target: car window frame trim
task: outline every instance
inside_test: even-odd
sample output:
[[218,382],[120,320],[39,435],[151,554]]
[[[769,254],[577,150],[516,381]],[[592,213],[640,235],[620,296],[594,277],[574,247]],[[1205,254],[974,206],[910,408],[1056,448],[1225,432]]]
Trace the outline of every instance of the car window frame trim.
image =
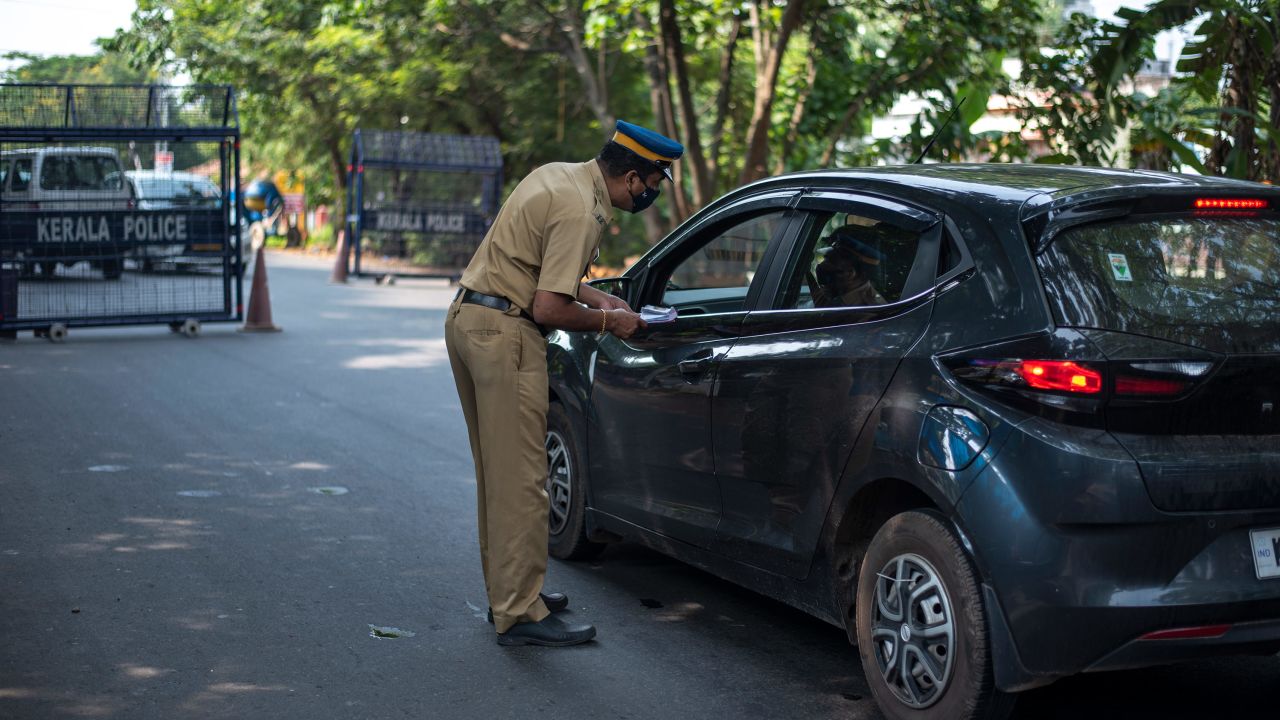
[[[753,308],[752,313],[808,313],[867,314],[869,309],[892,308],[891,313],[873,312],[870,321],[916,306],[924,298],[949,289],[974,267],[973,259],[955,222],[944,212],[857,189],[825,188],[804,188],[797,200],[785,239],[786,263],[772,263],[767,290]],[[801,228],[810,228],[816,212],[848,212],[851,205],[861,210],[869,210],[866,216],[921,235],[920,245],[904,286],[904,292],[911,291],[910,295],[884,305],[825,308],[779,308],[774,306],[781,298],[782,286],[799,261]],[[944,233],[949,235],[961,256],[956,266],[939,276],[937,269]]]
[[768,281],[775,258],[783,245],[789,243],[795,212],[795,206],[802,194],[799,189],[770,189],[761,193],[741,198],[712,212],[686,228],[682,226],[665,239],[645,261],[633,284],[634,290],[628,293],[627,300],[634,306],[651,293],[655,276],[655,267],[659,266],[673,254],[676,249],[694,236],[731,221],[734,217],[760,210],[760,216],[777,210],[783,213],[778,231],[772,236],[760,261],[760,266],[766,269],[763,278],[759,273],[754,277],[746,295],[742,309],[730,312],[701,314],[697,317],[713,317],[722,315],[745,314],[755,308],[761,296],[764,284]]

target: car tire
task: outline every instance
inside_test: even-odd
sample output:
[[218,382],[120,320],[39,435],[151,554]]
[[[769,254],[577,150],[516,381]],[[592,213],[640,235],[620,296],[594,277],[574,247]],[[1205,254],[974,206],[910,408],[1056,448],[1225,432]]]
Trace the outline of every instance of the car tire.
[[586,533],[585,514],[587,477],[580,440],[566,410],[561,404],[552,402],[548,408],[546,446],[548,458],[548,474],[546,486],[550,507],[549,518],[549,552],[551,556],[565,560],[581,560],[596,557],[603,549],[605,545],[588,540]]
[[[1017,696],[1000,692],[995,686],[986,614],[979,579],[956,534],[936,515],[922,511],[908,511],[892,517],[874,534],[860,568],[856,593],[856,637],[866,679],[885,717],[900,720],[995,720],[1009,716]],[[919,592],[933,584],[935,589]]]

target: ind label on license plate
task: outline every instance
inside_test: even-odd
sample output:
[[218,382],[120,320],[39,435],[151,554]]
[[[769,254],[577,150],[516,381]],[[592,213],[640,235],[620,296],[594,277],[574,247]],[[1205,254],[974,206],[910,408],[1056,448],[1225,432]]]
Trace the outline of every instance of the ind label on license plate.
[[1280,527],[1266,530],[1254,530],[1250,532],[1250,536],[1258,579],[1275,578],[1280,577]]

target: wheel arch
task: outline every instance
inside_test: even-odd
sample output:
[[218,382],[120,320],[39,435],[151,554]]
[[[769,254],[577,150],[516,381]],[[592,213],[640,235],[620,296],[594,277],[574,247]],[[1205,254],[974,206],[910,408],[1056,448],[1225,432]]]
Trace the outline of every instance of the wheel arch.
[[844,503],[836,523],[831,545],[833,590],[838,613],[851,643],[856,644],[856,587],[862,559],[873,536],[884,523],[897,514],[912,510],[932,511],[949,526],[954,526],[940,505],[929,493],[907,480],[893,476],[884,476],[864,484]]

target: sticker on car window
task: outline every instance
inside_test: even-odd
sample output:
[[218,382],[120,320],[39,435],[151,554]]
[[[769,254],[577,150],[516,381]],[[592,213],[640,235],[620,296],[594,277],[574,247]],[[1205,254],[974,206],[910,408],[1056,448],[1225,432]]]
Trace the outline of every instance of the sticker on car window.
[[1124,254],[1113,253],[1109,253],[1108,256],[1111,268],[1114,278],[1118,281],[1132,282],[1133,278],[1129,266],[1128,260]]

